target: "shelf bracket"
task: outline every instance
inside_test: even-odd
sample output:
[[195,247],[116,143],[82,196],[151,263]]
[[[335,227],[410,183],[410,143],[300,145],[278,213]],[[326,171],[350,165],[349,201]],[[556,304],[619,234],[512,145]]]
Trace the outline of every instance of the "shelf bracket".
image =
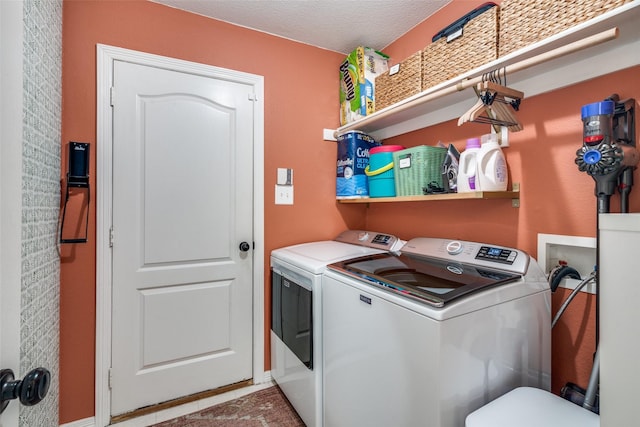
[[515,181],[512,185],[512,191],[518,193],[518,197],[517,198],[513,198],[511,199],[511,203],[513,208],[519,208],[520,206],[520,200],[519,196],[520,188],[520,184],[516,182]]

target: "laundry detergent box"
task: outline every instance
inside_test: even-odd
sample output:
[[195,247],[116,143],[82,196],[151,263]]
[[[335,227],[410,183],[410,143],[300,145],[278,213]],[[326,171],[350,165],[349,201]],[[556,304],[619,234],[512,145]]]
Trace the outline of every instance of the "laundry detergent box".
[[338,136],[337,141],[337,168],[336,197],[340,199],[359,198],[368,197],[368,180],[365,171],[369,163],[370,149],[381,144],[372,137],[360,131],[350,131]]
[[371,48],[361,46],[353,50],[340,65],[340,87],[339,91],[340,107],[340,124],[344,125],[375,112],[375,78],[388,70],[388,56]]

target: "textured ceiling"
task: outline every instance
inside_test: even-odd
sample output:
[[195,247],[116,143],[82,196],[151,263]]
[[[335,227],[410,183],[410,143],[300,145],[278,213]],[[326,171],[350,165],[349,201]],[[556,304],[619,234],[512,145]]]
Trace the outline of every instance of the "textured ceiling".
[[329,50],[347,54],[357,46],[362,45],[381,50],[448,3],[451,0],[151,0],[158,3],[300,42]]

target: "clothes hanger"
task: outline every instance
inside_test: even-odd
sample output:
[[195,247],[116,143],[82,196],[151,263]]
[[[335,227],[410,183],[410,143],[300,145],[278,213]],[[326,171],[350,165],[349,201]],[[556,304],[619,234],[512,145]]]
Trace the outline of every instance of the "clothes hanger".
[[492,91],[503,98],[520,99],[524,98],[524,93],[515,89],[510,88],[497,83],[492,81],[481,81],[477,86],[480,91]]
[[497,126],[504,126],[513,131],[522,130],[522,126],[506,104],[504,98],[497,99],[495,92],[485,96],[487,93],[479,83],[477,90],[478,98],[475,104],[458,119],[458,126],[468,122],[485,123]]
[[459,118],[458,122],[458,126],[460,126],[464,123],[474,121],[472,118],[478,117],[476,116],[486,110],[486,106],[482,99],[478,98],[475,104],[466,112]]
[[[484,94],[485,99],[491,99],[490,108],[496,112],[493,118],[509,124],[507,127],[514,132],[524,129],[521,123],[514,114],[513,110],[517,111],[519,109],[520,101],[525,97],[523,92],[506,86],[506,72],[504,68],[501,70],[493,70],[485,75],[482,82],[477,85],[477,92]],[[501,85],[504,78],[505,85]]]
[[509,103],[505,102],[496,99],[490,107],[491,110],[494,114],[493,118],[498,121],[503,122],[507,126],[510,131],[515,132],[523,130],[523,126],[513,112],[513,110]]
[[[520,101],[524,96],[523,92],[501,85],[502,79],[500,75],[500,71],[493,70],[483,76],[483,80],[474,87],[478,100],[472,107],[459,118],[458,123],[459,126],[467,122],[474,122],[491,124],[499,132],[499,127],[504,126],[514,132],[520,131],[524,128],[515,115],[512,110],[518,110]],[[506,76],[503,71],[505,82]]]
[[489,103],[487,98],[482,96],[482,94],[479,90],[479,85],[473,88],[478,98],[475,104],[464,114],[459,119],[458,124],[459,126],[467,122],[473,122],[477,121],[480,117],[484,117],[481,115],[485,112],[485,116],[491,116],[491,113],[488,109]]

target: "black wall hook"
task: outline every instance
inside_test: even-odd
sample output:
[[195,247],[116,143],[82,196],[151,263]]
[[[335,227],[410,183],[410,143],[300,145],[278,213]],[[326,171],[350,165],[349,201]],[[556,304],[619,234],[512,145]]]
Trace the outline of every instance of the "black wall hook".
[[[90,202],[89,167],[90,155],[90,147],[89,143],[75,142],[68,143],[69,150],[68,167],[65,198],[60,227],[60,243],[83,243],[87,242],[88,234],[89,212]],[[85,236],[78,238],[63,238],[63,232],[67,207],[70,195],[70,188],[79,188],[86,189],[87,199],[85,225]]]

